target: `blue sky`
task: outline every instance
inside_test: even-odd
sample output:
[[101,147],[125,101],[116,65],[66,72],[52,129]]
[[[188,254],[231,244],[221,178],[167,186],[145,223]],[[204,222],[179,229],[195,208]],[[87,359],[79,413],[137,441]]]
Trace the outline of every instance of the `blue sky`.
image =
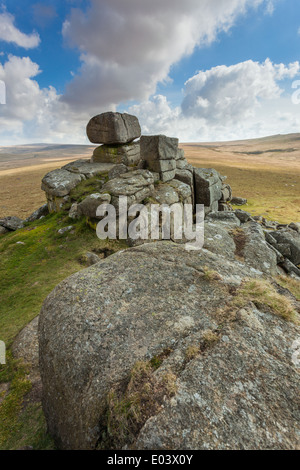
[[86,143],[85,128],[87,122],[93,115],[109,110],[116,110],[136,114],[141,122],[143,133],[161,133],[178,136],[181,141],[204,141],[259,137],[267,135],[300,131],[300,105],[294,93],[300,85],[299,53],[300,49],[300,0],[151,0],[46,0],[42,2],[26,0],[8,0],[2,2],[0,9],[0,80],[6,84],[6,104],[0,104],[0,145],[40,142]]

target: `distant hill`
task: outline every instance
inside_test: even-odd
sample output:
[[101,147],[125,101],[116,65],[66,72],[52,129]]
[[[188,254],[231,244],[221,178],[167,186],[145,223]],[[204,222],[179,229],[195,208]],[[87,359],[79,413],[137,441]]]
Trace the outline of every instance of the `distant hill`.
[[49,162],[71,159],[87,158],[91,156],[95,147],[92,145],[72,145],[54,144],[41,143],[37,144],[30,144],[14,146],[0,146],[0,170],[37,165]]

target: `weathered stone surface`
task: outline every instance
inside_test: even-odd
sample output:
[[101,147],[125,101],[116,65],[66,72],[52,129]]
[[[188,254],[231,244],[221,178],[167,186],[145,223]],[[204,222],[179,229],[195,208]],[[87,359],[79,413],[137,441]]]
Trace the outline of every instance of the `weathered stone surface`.
[[177,149],[176,158],[175,156],[176,161],[181,160],[186,160],[185,157],[185,153],[183,149],[179,148]]
[[228,227],[208,219],[205,222],[204,237],[205,241],[204,248],[218,255],[223,258],[231,260],[235,260],[236,245],[232,237],[229,232]]
[[298,232],[300,232],[300,223],[291,222],[288,226],[290,228]]
[[176,190],[179,196],[180,202],[184,203],[185,204],[191,204],[192,189],[191,189],[190,185],[176,179],[172,180],[168,184]]
[[3,235],[9,232],[9,230],[4,227],[0,225],[0,235]]
[[102,186],[101,192],[105,193],[106,192],[112,195],[112,202],[114,205],[114,200],[120,196],[127,196],[129,204],[142,202],[146,197],[150,196],[154,188],[154,176],[150,171],[146,170],[136,170],[120,175],[120,176],[109,181]]
[[178,149],[178,139],[169,137],[162,135],[157,135],[153,136],[142,136],[140,140],[141,150],[141,158],[147,162],[149,166],[149,169],[151,169],[151,162],[155,161],[164,160],[175,160],[177,155]]
[[98,175],[102,175],[107,173],[115,167],[114,163],[106,163],[92,162],[84,160],[77,160],[77,161],[69,163],[61,168],[70,172],[84,175],[87,179]]
[[175,397],[166,402],[161,412],[146,422],[135,443],[136,449],[229,450],[295,449],[299,447],[299,437],[298,433],[299,415],[293,400],[299,403],[299,372],[288,358],[290,354],[290,347],[300,328],[292,327],[291,331],[289,325],[257,309],[253,305],[242,309],[238,312],[235,327],[224,330],[218,343],[207,353],[201,354],[189,363],[178,380],[178,390]]
[[69,195],[62,197],[55,196],[48,193],[46,193],[47,201],[48,208],[50,213],[57,212],[59,212],[62,208],[69,200],[70,199]]
[[109,171],[108,176],[109,180],[113,179],[120,176],[121,175],[128,172],[128,167],[123,164],[119,164],[115,166],[114,167],[113,169]]
[[245,211],[238,209],[234,211],[234,212],[237,218],[243,223],[245,223],[252,219],[251,214]]
[[73,203],[68,214],[68,215],[71,219],[75,219],[74,220],[79,218],[80,216],[80,215],[78,211],[78,203]]
[[99,257],[99,256],[92,252],[87,252],[85,255],[86,263],[88,266],[92,266],[96,264],[102,260]]
[[177,169],[182,170],[183,170],[189,167],[191,165],[186,161],[188,160],[186,160],[181,159],[176,161],[176,165]]
[[218,211],[218,201],[220,201],[222,194],[221,190],[222,188],[222,181],[220,175],[215,169],[194,168],[195,194],[195,204],[204,204],[208,212],[211,211]]
[[189,186],[184,183],[177,180],[173,180],[168,183],[161,183],[155,186],[154,190],[152,192],[152,199],[153,199],[160,204],[164,204],[171,205],[178,202],[187,203],[191,203],[191,190],[190,186]]
[[289,259],[285,259],[280,265],[288,274],[294,274],[300,277],[300,269],[293,264]]
[[232,190],[229,184],[223,184],[222,189],[222,196],[220,201],[223,202],[230,202],[232,198]]
[[255,269],[259,270],[267,274],[276,275],[277,271],[277,258],[276,254],[268,245],[265,239],[265,236],[262,227],[258,223],[250,221],[243,225],[243,230],[245,234],[246,238],[245,246],[243,253],[245,262],[251,266]]
[[[299,370],[292,364],[290,346],[300,333],[300,328],[262,309],[258,311],[251,302],[229,316],[227,308],[234,299],[229,292],[240,285],[243,279],[260,275],[240,262],[224,258],[205,249],[195,253],[186,251],[184,247],[168,242],[148,244],[118,253],[69,278],[56,287],[43,304],[39,322],[40,364],[43,386],[43,406],[49,431],[61,449],[93,449],[106,428],[107,395],[112,389],[128,381],[131,369],[139,361],[147,361],[167,350],[171,351],[156,372],[157,377],[172,372],[177,378],[174,398],[165,398],[163,405],[142,427],[131,444],[136,449],[296,449],[299,445]],[[187,356],[188,347],[200,347],[199,354]],[[208,331],[213,338],[212,343],[204,343]]]
[[87,136],[92,143],[98,144],[124,144],[132,141],[141,136],[141,129],[137,117],[125,113],[123,114],[115,112],[107,112],[93,117],[89,122],[87,126]]
[[12,346],[12,351],[15,358],[22,359],[26,363],[31,365],[31,368],[38,372],[39,368],[39,358],[38,335],[38,324],[39,318],[38,316],[30,322],[26,327],[22,329],[15,339]]
[[24,227],[24,221],[18,217],[14,216],[11,216],[0,219],[0,226],[5,228],[7,230],[11,231],[15,231],[19,229]]
[[151,171],[157,172],[159,173],[163,172],[172,171],[176,169],[176,161],[174,160],[159,160],[151,162]]
[[140,161],[140,142],[134,142],[124,145],[103,145],[95,149],[92,157],[91,162],[96,163],[106,163],[123,164],[127,166],[137,166]]
[[182,170],[176,169],[175,179],[182,182],[186,184],[191,187],[192,202],[194,205],[194,184],[193,169],[191,172],[189,168]]
[[59,169],[48,172],[42,180],[42,185],[41,189],[45,191],[48,195],[62,197],[68,195],[72,189],[78,185],[84,178],[84,176],[80,174],[73,173],[64,169]]
[[176,170],[174,168],[174,170],[162,172],[160,174],[160,179],[162,182],[166,182],[170,181],[174,179],[176,174]]
[[234,205],[238,205],[241,206],[247,204],[247,199],[239,197],[232,197],[231,203]]
[[220,203],[219,201],[218,206],[218,211],[221,212],[227,212],[232,211],[232,210],[231,206],[227,203]]
[[[269,233],[276,241],[279,246],[278,249],[276,245],[276,247],[281,253],[284,248],[285,256],[295,265],[300,264],[300,234],[296,231],[292,229],[287,229],[285,230],[273,231]],[[287,250],[288,246],[290,250],[290,254]]]
[[236,216],[234,212],[222,211],[216,211],[218,212],[213,212],[207,215],[207,220],[212,221],[232,226],[240,226],[240,221]]
[[82,202],[78,204],[77,209],[77,213],[81,216],[83,215],[90,218],[97,218],[96,214],[97,210],[98,207],[102,204],[109,203],[111,202],[111,198],[110,194],[104,193],[95,193],[86,197]]
[[48,215],[49,213],[49,209],[47,204],[45,204],[31,214],[30,216],[26,218],[24,222],[26,223],[29,222],[33,222],[39,219],[44,216]]
[[152,198],[157,202],[160,204],[166,204],[171,205],[179,202],[179,197],[178,193],[175,188],[171,187],[168,183],[159,183],[161,184],[156,185],[153,191],[152,192]]

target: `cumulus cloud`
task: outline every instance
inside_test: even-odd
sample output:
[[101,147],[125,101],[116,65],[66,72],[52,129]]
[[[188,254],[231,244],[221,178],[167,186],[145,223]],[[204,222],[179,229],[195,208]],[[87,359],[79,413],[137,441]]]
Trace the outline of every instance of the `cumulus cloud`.
[[230,66],[218,66],[206,71],[201,71],[191,78],[185,84],[185,97],[182,103],[182,110],[184,115],[204,118],[211,123],[219,123],[223,121],[229,124],[237,122],[241,119],[250,117],[260,105],[261,101],[279,98],[282,92],[278,82],[286,78],[293,78],[299,73],[300,67],[299,61],[286,66],[283,64],[273,64],[268,58],[263,64],[251,60]]
[[5,11],[2,13],[0,13],[0,40],[15,44],[26,49],[34,48],[38,46],[40,42],[40,36],[35,32],[31,34],[26,34],[20,31],[15,25],[15,20],[14,16],[9,13]]
[[60,97],[54,87],[41,88],[35,78],[41,73],[39,66],[28,57],[17,57],[11,54],[6,61],[0,65],[0,78],[6,85],[6,104],[0,106],[0,138],[2,144],[33,142],[56,142],[65,141],[79,143],[85,140],[85,125],[90,116],[88,111],[81,114],[72,112],[66,104],[59,101]]
[[273,64],[268,58],[263,64],[251,60],[230,66],[221,65],[206,71],[199,72],[185,83],[185,94],[181,107],[173,108],[164,96],[158,95],[137,105],[133,106],[128,110],[138,116],[142,124],[143,134],[161,132],[170,135],[177,135],[181,141],[194,141],[227,140],[264,136],[277,133],[299,132],[300,126],[299,107],[293,104],[290,96],[285,96],[279,82],[285,79],[293,79],[300,71],[300,64],[296,62],[288,65],[280,64]]
[[[40,141],[72,143],[87,142],[85,135],[85,125],[92,115],[106,110],[116,110],[118,106],[132,100],[140,103],[130,107],[126,111],[139,116],[144,134],[162,133],[179,137],[183,141],[222,140],[263,135],[300,129],[298,107],[282,95],[281,80],[294,78],[299,72],[299,62],[290,65],[274,64],[269,60],[262,63],[249,61],[230,66],[221,66],[198,72],[185,83],[182,106],[173,107],[164,96],[155,94],[157,83],[168,80],[171,67],[185,56],[192,53],[194,49],[211,43],[221,31],[227,31],[247,8],[273,4],[268,0],[167,0],[105,0],[99,1],[91,0],[89,8],[85,11],[79,8],[73,10],[63,26],[63,34],[66,41],[79,49],[82,62],[81,68],[68,85],[64,96],[58,94],[54,87],[40,88],[37,79],[40,72],[39,66],[29,58],[10,56],[0,67],[0,79],[7,84],[7,104],[0,108],[0,136],[12,142]],[[35,34],[23,37],[11,34],[10,40],[33,48],[40,38]],[[1,19],[5,14],[9,30],[9,25],[14,25],[14,18],[6,12],[0,15],[0,39],[1,35]]]
[[179,0],[128,0],[124,1],[114,0],[92,0],[88,10],[73,9],[71,15],[64,23],[63,34],[66,41],[80,50],[82,65],[80,72],[69,85],[63,100],[75,108],[89,107],[94,110],[100,106],[113,109],[118,103],[133,100],[145,100],[155,92],[157,83],[168,79],[171,66],[193,52],[196,46],[203,46],[212,42],[219,32],[228,30],[234,23],[238,16],[245,13],[249,7],[255,7],[268,0]]

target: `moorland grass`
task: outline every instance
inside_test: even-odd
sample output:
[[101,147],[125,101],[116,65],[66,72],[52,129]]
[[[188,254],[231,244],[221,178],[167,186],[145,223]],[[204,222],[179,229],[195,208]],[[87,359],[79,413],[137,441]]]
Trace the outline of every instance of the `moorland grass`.
[[[102,241],[97,238],[94,230],[90,229],[84,220],[73,221],[63,214],[53,214],[33,223],[29,224],[23,229],[4,235],[0,237],[0,339],[6,342],[7,350],[7,365],[0,365],[0,449],[18,449],[29,446],[35,449],[46,449],[53,448],[54,444],[46,432],[46,425],[42,410],[41,403],[37,402],[24,406],[24,399],[31,389],[31,383],[28,379],[28,371],[26,366],[12,357],[11,346],[14,339],[21,329],[39,314],[42,304],[46,297],[57,284],[70,275],[84,268],[81,261],[87,251],[106,252],[112,253],[127,247],[126,242],[108,241]],[[58,234],[59,229],[73,224],[73,230],[62,235]],[[1,384],[9,384],[8,392],[1,391]]]

